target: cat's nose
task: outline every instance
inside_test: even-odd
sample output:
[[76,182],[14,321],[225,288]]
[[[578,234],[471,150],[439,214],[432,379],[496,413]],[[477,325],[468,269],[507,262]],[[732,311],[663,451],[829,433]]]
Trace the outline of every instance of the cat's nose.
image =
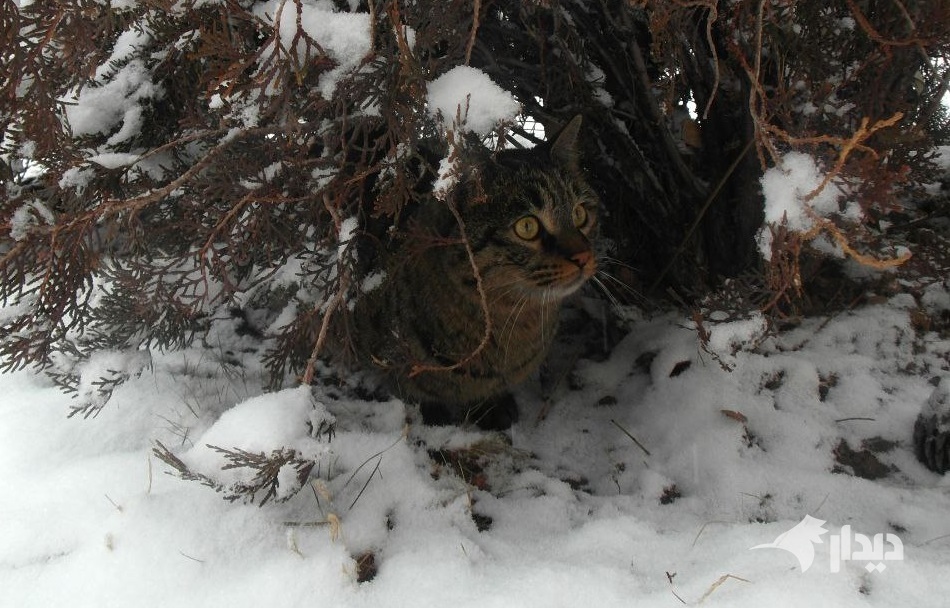
[[575,253],[568,258],[580,268],[586,271],[593,269],[593,253],[588,250]]

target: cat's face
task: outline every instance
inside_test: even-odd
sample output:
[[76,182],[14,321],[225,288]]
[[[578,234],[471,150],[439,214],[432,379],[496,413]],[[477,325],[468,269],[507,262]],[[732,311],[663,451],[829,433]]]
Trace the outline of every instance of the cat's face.
[[528,297],[555,302],[577,290],[596,270],[596,260],[591,243],[597,224],[599,202],[595,193],[583,179],[576,163],[574,148],[579,120],[575,120],[551,143],[533,150],[500,153],[482,174],[485,201],[468,209],[465,218],[474,254],[490,299],[510,294],[515,298]]

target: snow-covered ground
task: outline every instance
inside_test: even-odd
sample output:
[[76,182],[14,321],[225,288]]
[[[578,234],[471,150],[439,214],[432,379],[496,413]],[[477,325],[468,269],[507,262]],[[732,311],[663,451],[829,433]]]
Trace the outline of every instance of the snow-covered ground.
[[[293,388],[261,397],[248,338],[228,338],[229,320],[221,320],[222,345],[157,356],[149,371],[123,385],[96,418],[66,417],[71,401],[42,378],[25,372],[0,376],[0,607],[209,606],[676,606],[682,603],[727,606],[942,606],[950,592],[950,481],[926,470],[914,459],[910,439],[914,419],[948,369],[950,341],[924,329],[919,319],[949,306],[946,286],[936,286],[917,303],[907,294],[855,311],[811,319],[778,335],[766,335],[759,319],[705,324],[712,333],[706,350],[688,320],[670,315],[641,319],[603,362],[581,359],[545,406],[537,381],[518,391],[524,414],[509,436],[421,425],[415,412],[398,401],[360,400],[352,387]],[[259,452],[291,447],[317,463],[305,488],[284,502],[270,500],[263,506],[231,502],[201,483],[179,479],[151,452],[159,440],[195,470],[215,474],[223,484],[238,481],[240,470],[215,471],[223,461],[207,444]],[[784,549],[751,547],[771,543],[806,518],[809,535],[786,534]],[[332,441],[309,430],[333,418],[337,429]],[[294,489],[293,475],[284,477],[278,498]],[[372,568],[356,564],[371,554],[376,575],[364,583]],[[224,371],[216,361],[224,356],[233,362]]]

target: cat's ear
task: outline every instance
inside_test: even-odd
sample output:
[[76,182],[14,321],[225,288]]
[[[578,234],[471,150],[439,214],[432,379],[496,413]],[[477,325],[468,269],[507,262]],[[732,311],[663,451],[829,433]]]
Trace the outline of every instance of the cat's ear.
[[583,116],[579,114],[572,119],[557,135],[554,139],[550,149],[551,158],[560,165],[573,169],[578,169],[578,137]]

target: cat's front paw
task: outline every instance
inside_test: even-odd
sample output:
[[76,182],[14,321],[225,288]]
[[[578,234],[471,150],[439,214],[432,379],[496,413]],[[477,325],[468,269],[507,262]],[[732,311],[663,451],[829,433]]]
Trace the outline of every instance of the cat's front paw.
[[471,406],[452,406],[442,403],[433,402],[421,403],[419,407],[423,423],[432,426],[444,426],[458,424],[472,424],[483,430],[492,431],[500,431],[509,429],[519,418],[517,403],[511,394],[507,393]]
[[514,397],[510,393],[506,393],[490,399],[469,409],[466,416],[466,421],[475,424],[479,429],[490,431],[501,431],[509,429],[519,418],[518,406]]

